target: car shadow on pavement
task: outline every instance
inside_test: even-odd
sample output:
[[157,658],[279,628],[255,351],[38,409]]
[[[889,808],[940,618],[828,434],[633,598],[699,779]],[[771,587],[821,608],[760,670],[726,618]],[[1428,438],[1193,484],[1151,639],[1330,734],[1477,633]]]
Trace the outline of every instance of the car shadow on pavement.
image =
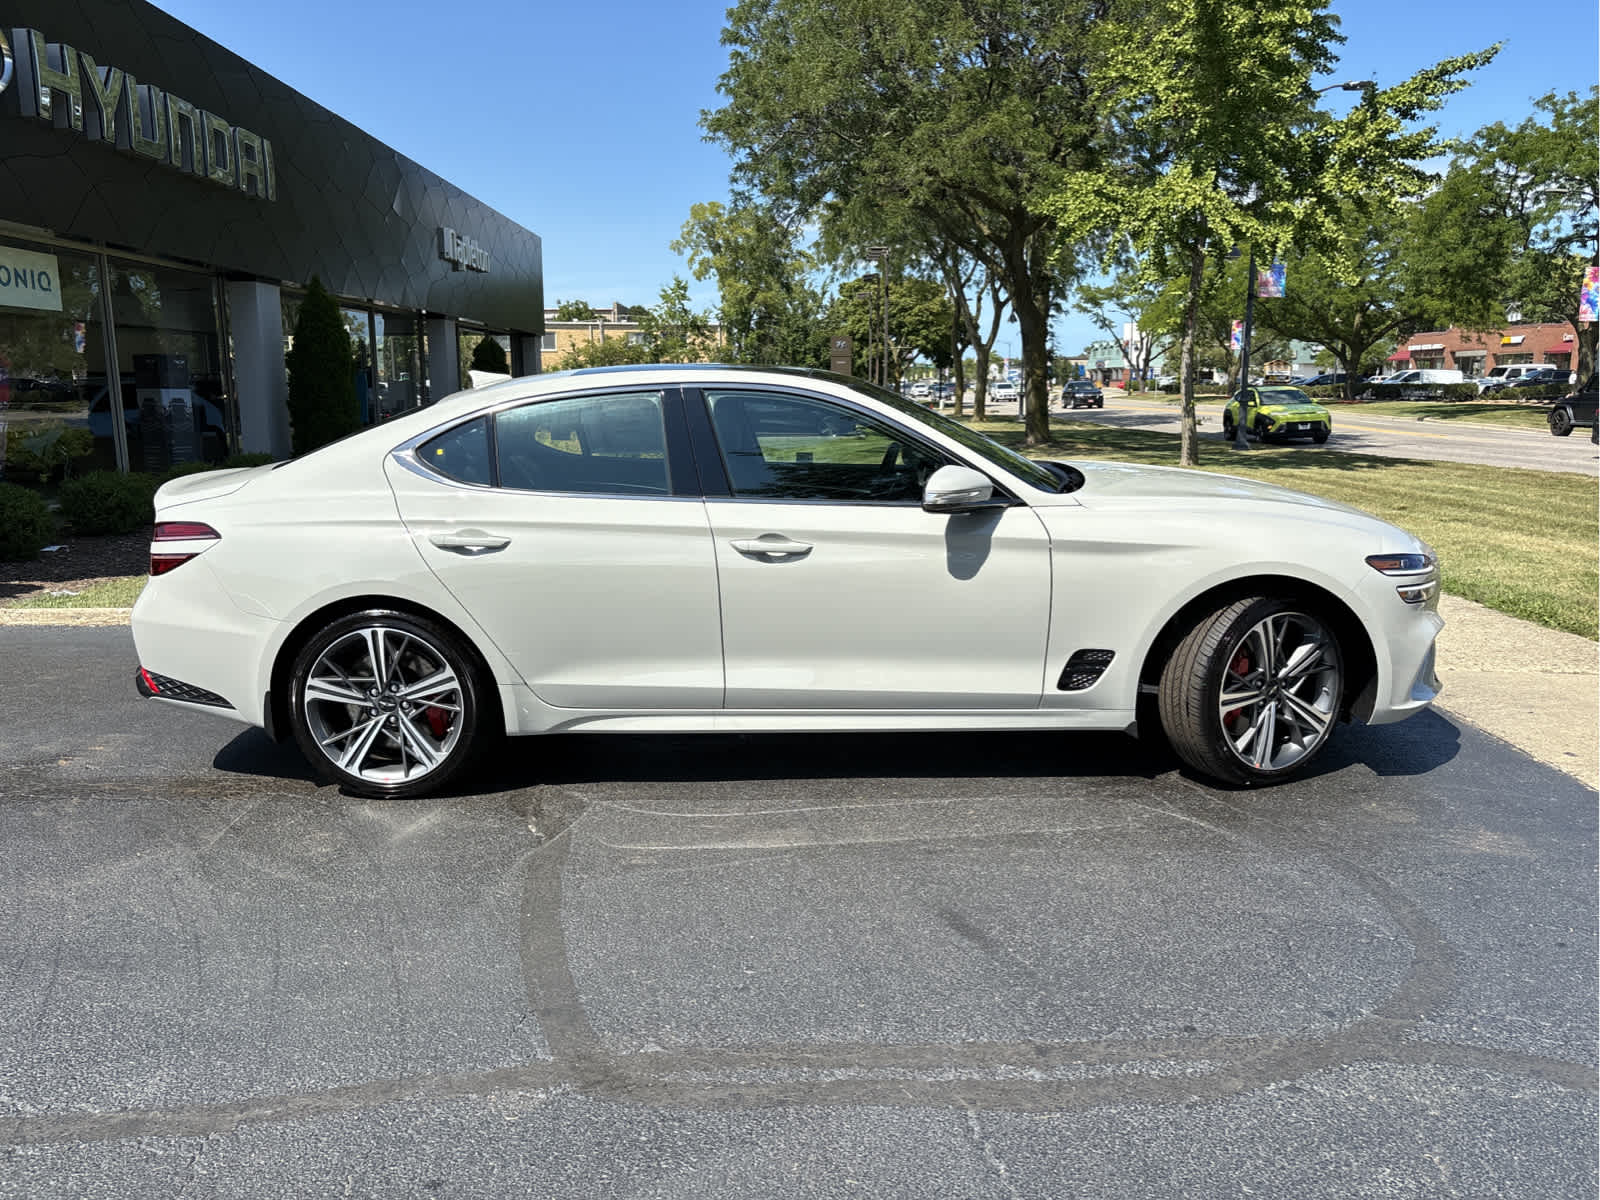
[[[503,740],[457,783],[439,790],[438,798],[509,792],[545,785],[647,782],[728,782],[809,779],[1103,778],[1148,781],[1175,771],[1207,787],[1217,787],[1182,766],[1164,742],[1105,732],[945,732],[941,733],[715,734],[559,734]],[[1454,759],[1460,748],[1460,731],[1444,717],[1430,711],[1397,726],[1342,726],[1329,748],[1295,779],[1305,781],[1359,765],[1382,777],[1422,775]],[[240,733],[218,751],[211,765],[225,773],[325,785],[292,742],[275,743],[257,728]]]

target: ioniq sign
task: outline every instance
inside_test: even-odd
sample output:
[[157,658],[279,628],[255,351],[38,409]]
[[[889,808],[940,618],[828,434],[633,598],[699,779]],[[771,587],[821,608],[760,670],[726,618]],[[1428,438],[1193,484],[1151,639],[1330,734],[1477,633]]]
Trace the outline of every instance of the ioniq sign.
[[276,200],[277,191],[271,141],[152,84],[144,83],[120,67],[100,65],[90,54],[63,42],[49,42],[43,33],[29,28],[14,28],[8,38],[0,29],[0,94],[15,80],[20,115],[154,161],[175,170],[263,200]]

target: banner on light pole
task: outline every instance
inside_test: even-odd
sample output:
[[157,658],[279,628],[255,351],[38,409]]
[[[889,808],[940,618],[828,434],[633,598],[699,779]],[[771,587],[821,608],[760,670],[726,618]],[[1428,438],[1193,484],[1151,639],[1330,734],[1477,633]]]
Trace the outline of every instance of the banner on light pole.
[[1258,269],[1256,294],[1258,298],[1282,298],[1285,294],[1286,264],[1276,262]]
[[1580,323],[1592,323],[1599,319],[1596,314],[1600,312],[1600,266],[1592,264],[1586,267],[1580,295],[1579,318]]
[[1231,348],[1235,350],[1241,349],[1243,345],[1243,320],[1235,320],[1232,322],[1231,339]]

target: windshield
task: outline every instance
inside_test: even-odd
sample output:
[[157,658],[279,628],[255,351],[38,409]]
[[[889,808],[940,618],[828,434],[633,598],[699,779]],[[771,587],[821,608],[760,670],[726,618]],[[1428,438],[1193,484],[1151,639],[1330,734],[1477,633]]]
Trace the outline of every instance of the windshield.
[[857,379],[834,376],[834,378],[892,408],[901,414],[938,431],[984,459],[1035,487],[1052,492],[1066,490],[1063,479],[1043,464],[1029,459],[973,430],[969,427],[922,405],[905,399],[876,385]]
[[1313,404],[1314,402],[1306,392],[1294,387],[1266,387],[1256,389],[1257,402],[1262,405],[1290,405]]

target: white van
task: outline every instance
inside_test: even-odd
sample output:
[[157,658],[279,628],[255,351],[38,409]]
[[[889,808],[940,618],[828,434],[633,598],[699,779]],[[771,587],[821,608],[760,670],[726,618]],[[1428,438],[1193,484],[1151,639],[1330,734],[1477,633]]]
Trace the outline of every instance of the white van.
[[1412,369],[1384,378],[1381,382],[1385,384],[1418,385],[1457,384],[1465,382],[1463,372],[1458,369]]

